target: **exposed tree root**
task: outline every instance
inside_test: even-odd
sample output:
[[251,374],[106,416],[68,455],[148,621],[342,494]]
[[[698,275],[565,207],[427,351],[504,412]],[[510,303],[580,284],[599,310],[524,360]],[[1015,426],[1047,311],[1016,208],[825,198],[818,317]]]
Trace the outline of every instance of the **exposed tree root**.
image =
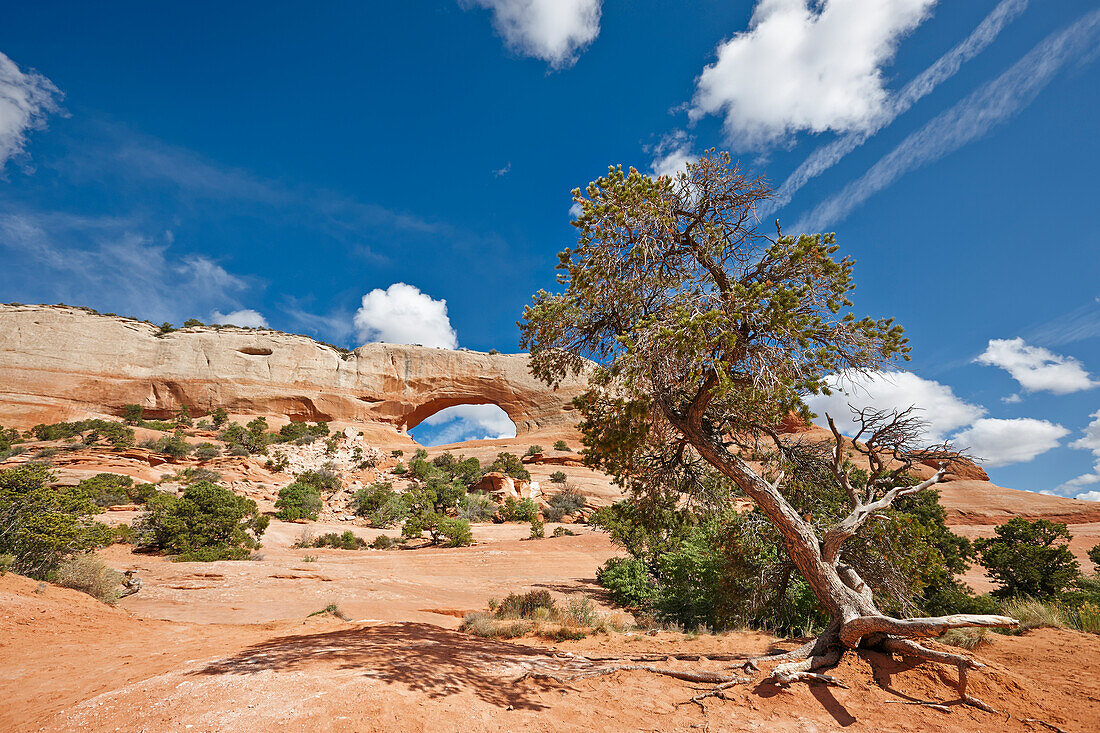
[[703,671],[696,672],[666,669],[645,665],[626,664],[607,667],[566,676],[560,676],[547,672],[529,671],[515,681],[519,682],[527,678],[548,678],[563,684],[582,679],[606,675],[621,671],[642,671],[678,679],[689,682],[716,684],[751,682],[751,678],[741,678],[715,672]]
[[1020,623],[1016,620],[1008,617],[989,615],[958,614],[949,616],[902,619],[897,619],[883,615],[871,616],[861,616],[851,619],[842,626],[839,633],[840,643],[849,648],[857,648],[862,638],[874,634],[886,634],[909,638],[916,638],[938,636],[952,628],[975,627],[987,627],[1012,628]]

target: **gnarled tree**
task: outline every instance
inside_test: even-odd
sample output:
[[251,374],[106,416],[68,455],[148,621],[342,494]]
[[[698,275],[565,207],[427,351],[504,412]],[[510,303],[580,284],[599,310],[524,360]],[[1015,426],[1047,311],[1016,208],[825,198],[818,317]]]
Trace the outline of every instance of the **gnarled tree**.
[[[838,662],[845,649],[872,647],[959,666],[964,700],[966,670],[980,665],[965,657],[931,650],[912,640],[957,627],[1015,625],[1009,617],[965,615],[899,619],[882,614],[864,580],[844,561],[844,542],[900,497],[924,490],[942,480],[946,467],[916,486],[898,480],[913,462],[920,425],[910,413],[862,412],[858,440],[846,440],[834,427],[835,443],[824,456],[783,441],[772,428],[793,411],[808,416],[803,397],[826,390],[829,374],[876,371],[909,351],[901,328],[888,319],[858,318],[849,311],[853,261],[837,258],[833,235],[810,235],[766,237],[756,229],[755,206],[771,194],[762,180],[745,177],[726,155],[710,152],[678,176],[655,178],[617,168],[573,196],[580,208],[578,244],[560,254],[562,294],[537,293],[521,324],[523,346],[531,351],[533,373],[552,384],[595,363],[589,389],[578,401],[589,462],[606,471],[637,496],[693,495],[707,486],[715,468],[750,497],[784,537],[790,557],[831,619],[823,634],[773,669],[771,679],[782,684],[802,679],[832,680],[814,671]],[[809,459],[847,494],[850,513],[821,534],[782,496],[784,477],[803,469]],[[867,475],[854,481],[849,454],[862,453]]]

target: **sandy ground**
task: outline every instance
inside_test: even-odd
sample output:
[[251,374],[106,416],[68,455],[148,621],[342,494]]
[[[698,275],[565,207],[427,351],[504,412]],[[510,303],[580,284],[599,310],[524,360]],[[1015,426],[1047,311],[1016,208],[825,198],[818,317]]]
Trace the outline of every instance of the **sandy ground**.
[[[686,638],[679,634],[599,636],[555,645],[487,641],[428,623],[342,623],[329,617],[261,624],[225,625],[150,620],[100,604],[76,592],[50,586],[36,594],[36,582],[10,574],[0,579],[0,658],[7,660],[0,684],[0,730],[11,731],[476,731],[526,730],[539,731],[819,731],[841,729],[877,731],[1050,731],[1029,719],[1041,719],[1066,731],[1094,731],[1100,711],[1100,637],[1047,629],[1021,637],[997,637],[976,654],[991,666],[972,676],[969,691],[1004,713],[994,715],[959,705],[952,689],[953,673],[875,654],[851,655],[834,671],[849,687],[747,685],[730,690],[729,700],[684,705],[701,686],[633,670],[561,684],[544,678],[519,679],[528,671],[567,674],[588,668],[560,652],[597,656],[660,658],[671,653],[750,655],[776,647],[774,639],[755,632]],[[658,661],[663,668],[722,669],[732,662]],[[948,712],[903,702],[942,701]]]

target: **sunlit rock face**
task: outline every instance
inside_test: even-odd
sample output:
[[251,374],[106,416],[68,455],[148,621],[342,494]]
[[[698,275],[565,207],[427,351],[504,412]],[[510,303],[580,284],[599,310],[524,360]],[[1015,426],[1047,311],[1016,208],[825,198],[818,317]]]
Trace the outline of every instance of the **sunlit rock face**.
[[163,334],[151,324],[64,306],[0,305],[0,424],[22,427],[94,416],[119,416],[126,404],[140,404],[148,417],[169,417],[185,404],[195,418],[219,407],[235,414],[260,415],[296,420],[315,420],[388,425],[404,432],[445,407],[462,404],[497,404],[507,413],[520,434],[574,423],[571,401],[582,390],[587,375],[568,380],[554,390],[529,375],[527,355],[492,355],[478,352],[374,343],[346,353],[303,336],[233,327],[194,327]]

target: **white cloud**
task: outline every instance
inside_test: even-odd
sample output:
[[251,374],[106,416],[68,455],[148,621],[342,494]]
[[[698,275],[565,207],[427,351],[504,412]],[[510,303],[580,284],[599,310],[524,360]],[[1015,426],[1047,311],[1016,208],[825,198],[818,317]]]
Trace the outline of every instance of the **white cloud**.
[[829,381],[834,394],[828,396],[817,395],[806,400],[811,409],[819,415],[817,423],[825,425],[824,413],[831,415],[842,433],[850,435],[856,431],[849,407],[903,410],[911,406],[918,408],[918,416],[927,423],[926,440],[931,443],[943,440],[947,434],[974,421],[986,413],[983,407],[965,402],[956,396],[949,386],[921,378],[909,372],[876,372],[869,375],[856,374],[832,377]]
[[1100,11],[1094,11],[1083,16],[1066,30],[1050,35],[999,77],[980,88],[906,138],[892,151],[877,162],[861,177],[802,217],[791,229],[798,232],[820,231],[845,218],[852,210],[908,172],[929,164],[983,136],[994,126],[1005,121],[1030,104],[1062,68],[1074,60],[1094,51],[1100,29]]
[[984,418],[975,421],[972,426],[956,435],[952,440],[955,445],[969,454],[983,460],[986,465],[994,467],[1029,461],[1041,454],[1059,446],[1059,440],[1070,433],[1066,428],[1048,421],[1030,418],[998,419]]
[[1089,501],[1100,502],[1100,490],[1094,490],[1092,491],[1086,492],[1076,495],[1075,499]]
[[[1068,445],[1072,448],[1092,451],[1095,461],[1092,471],[1070,480],[1058,487],[1057,492],[1069,493],[1083,486],[1100,483],[1100,410],[1090,415],[1093,419],[1086,428],[1083,436]],[[1099,492],[1093,491],[1088,493],[1095,494]],[[1080,494],[1077,498],[1081,498]]]
[[884,105],[880,113],[873,118],[864,129],[849,132],[815,150],[778,188],[773,199],[765,204],[760,215],[764,217],[789,202],[795,193],[809,181],[825,172],[879,131],[889,125],[943,82],[955,75],[964,63],[975,57],[993,42],[1006,25],[1016,18],[1026,9],[1029,0],[1002,0],[971,33],[965,40],[954,47],[908,83]]
[[599,35],[602,0],[467,0],[467,4],[473,4],[493,11],[494,26],[509,47],[517,52],[544,60],[554,69],[572,66],[580,52]]
[[1100,381],[1094,380],[1080,362],[1073,358],[1059,355],[1041,347],[1029,346],[1022,338],[989,340],[986,351],[974,360],[982,364],[999,367],[1005,370],[1027,391],[1047,391],[1057,394],[1066,394],[1089,389],[1100,385]]
[[1016,404],[1021,402],[1022,400],[1021,396],[1017,392],[1008,396],[1001,398],[1001,401],[1006,404]]
[[0,52],[0,168],[12,157],[24,152],[28,130],[43,127],[46,116],[58,110],[61,93],[49,79],[35,72],[24,72],[8,57]]
[[240,309],[226,314],[216,310],[212,314],[212,321],[216,324],[258,328],[268,328],[268,323],[262,314],[252,309]]
[[394,283],[387,290],[375,289],[363,296],[362,305],[355,314],[353,322],[359,339],[363,342],[377,341],[402,344],[416,344],[451,349],[458,347],[457,336],[449,321],[445,300],[435,300],[415,287],[404,283]]
[[652,162],[653,175],[671,177],[681,172],[686,172],[686,165],[698,160],[699,156],[692,152],[693,139],[682,130],[676,130],[662,138],[660,142],[651,150],[655,156]]
[[763,149],[802,129],[814,132],[866,129],[881,114],[887,99],[881,68],[893,58],[898,41],[925,20],[936,0],[758,0],[747,30],[719,45],[716,63],[706,67],[698,79],[691,115],[695,119],[707,114],[724,114],[727,134],[738,149]]
[[460,405],[444,409],[425,419],[420,423],[435,429],[431,433],[431,444],[438,445],[468,440],[504,438],[512,438],[516,436],[516,429],[514,424],[503,410],[495,404]]

